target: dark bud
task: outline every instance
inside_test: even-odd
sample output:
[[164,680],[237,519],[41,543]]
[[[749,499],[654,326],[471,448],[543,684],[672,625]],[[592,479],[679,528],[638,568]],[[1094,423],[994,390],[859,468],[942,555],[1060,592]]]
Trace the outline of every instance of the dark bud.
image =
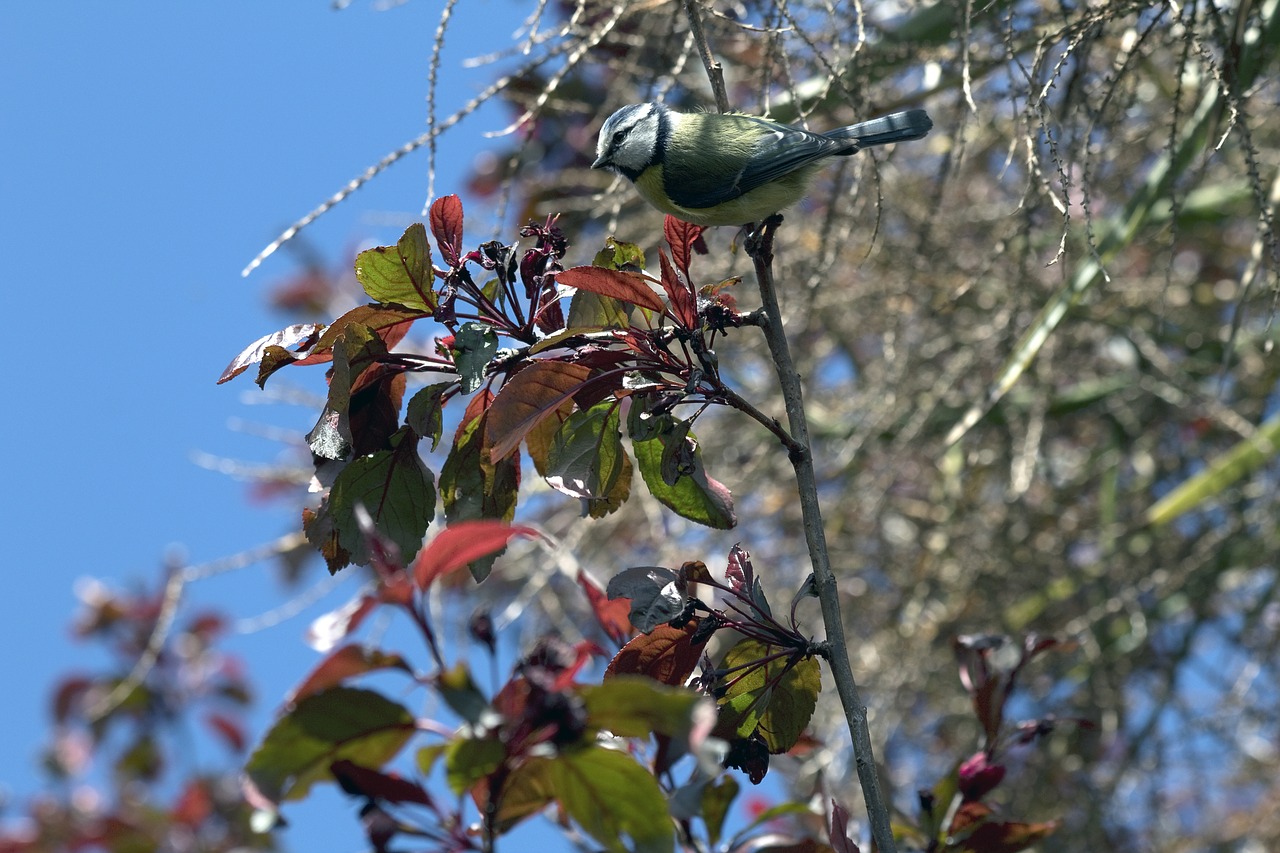
[[473,641],[485,646],[491,656],[496,652],[496,638],[493,621],[487,610],[477,610],[471,617],[468,624],[468,632]]
[[758,785],[764,778],[768,771],[770,758],[768,748],[763,739],[757,734],[753,734],[750,738],[731,740],[723,767],[740,769],[744,771],[752,783]]

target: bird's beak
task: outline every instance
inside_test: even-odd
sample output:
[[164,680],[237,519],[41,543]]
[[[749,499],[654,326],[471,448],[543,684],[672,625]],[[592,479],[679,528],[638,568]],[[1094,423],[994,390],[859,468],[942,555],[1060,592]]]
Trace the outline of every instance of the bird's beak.
[[593,163],[591,167],[593,169],[598,169],[607,168],[610,164],[610,162],[607,155],[600,155]]

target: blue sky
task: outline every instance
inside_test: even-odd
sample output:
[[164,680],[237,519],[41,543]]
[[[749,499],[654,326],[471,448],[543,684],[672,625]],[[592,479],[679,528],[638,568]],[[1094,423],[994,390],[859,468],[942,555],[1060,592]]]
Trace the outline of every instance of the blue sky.
[[[10,815],[40,783],[34,764],[47,732],[49,686],[67,669],[101,664],[68,636],[76,578],[97,577],[119,586],[138,578],[154,584],[165,555],[175,549],[200,563],[266,542],[296,526],[292,512],[249,505],[244,484],[191,463],[196,451],[252,462],[272,462],[281,445],[228,428],[233,418],[304,431],[316,415],[303,409],[247,404],[262,399],[248,376],[221,388],[213,383],[231,357],[252,340],[286,322],[263,307],[268,285],[298,268],[288,252],[277,254],[247,280],[238,273],[284,226],[425,127],[428,62],[440,4],[423,0],[384,9],[359,0],[340,12],[323,0],[283,3],[231,0],[199,4],[40,1],[0,4],[0,250],[6,277],[0,296],[12,358],[0,377],[6,415],[0,423],[7,458],[0,507],[5,537],[5,594],[0,597],[0,642],[8,697],[0,706],[0,790],[10,796]],[[426,201],[426,156],[409,157],[312,227],[308,241],[334,262],[360,240],[392,241]],[[521,20],[504,0],[470,0],[459,5],[443,69],[440,103],[445,115],[483,88],[488,71],[461,71],[462,60],[501,46]],[[261,700],[260,723],[316,658],[300,641],[308,617],[230,642],[247,661]],[[222,606],[234,617],[255,617],[283,600],[272,570],[261,565],[190,588],[190,603]],[[365,847],[349,808],[333,798],[293,811],[296,825],[322,831],[323,848],[295,835],[293,849],[359,850]],[[503,126],[505,112],[476,115],[442,143],[438,193],[458,191],[483,131]],[[223,758],[211,746],[200,762]]]

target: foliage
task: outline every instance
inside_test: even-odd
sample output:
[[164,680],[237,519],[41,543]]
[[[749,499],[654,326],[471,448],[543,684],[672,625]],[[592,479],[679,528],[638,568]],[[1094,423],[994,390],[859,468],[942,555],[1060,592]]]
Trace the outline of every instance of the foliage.
[[[240,662],[217,649],[217,643],[227,629],[221,614],[198,610],[169,628],[180,588],[173,573],[159,591],[124,594],[94,583],[82,588],[83,610],[74,627],[76,636],[103,650],[112,662],[100,673],[79,672],[62,677],[52,695],[53,739],[46,752],[44,771],[61,789],[30,802],[25,822],[0,827],[0,850],[16,853],[89,849],[113,851],[164,850],[242,851],[275,849],[274,839],[251,826],[251,808],[240,794],[236,769],[212,773],[195,768],[183,755],[195,725],[214,740],[234,762],[242,758],[249,738],[242,715],[252,696]],[[105,773],[111,784],[100,795],[84,783]]]
[[[370,588],[326,622],[333,650],[295,689],[246,766],[261,817],[330,779],[359,802],[373,848],[486,849],[535,814],[547,814],[585,848],[857,851],[853,820],[849,720],[869,720],[892,792],[896,843],[918,850],[1269,848],[1275,844],[1277,568],[1275,293],[1276,125],[1260,120],[1275,100],[1280,2],[832,4],[795,0],[786,4],[546,4],[533,15],[502,83],[485,91],[513,109],[514,144],[470,182],[473,194],[516,206],[525,244],[469,243],[458,198],[436,199],[425,222],[355,259],[354,278],[372,303],[263,336],[229,364],[223,382],[256,365],[259,385],[292,368],[327,364],[328,396],[307,441],[322,502],[304,511],[303,528],[331,571],[370,566]],[[667,218],[659,235],[629,188],[607,185],[587,169],[598,121],[623,103],[659,98],[686,108],[705,105],[706,73],[688,58],[704,47],[724,66],[733,107],[825,129],[927,99],[936,130],[924,143],[833,164],[777,234],[786,321],[811,420],[812,448],[781,426],[756,326],[770,322],[737,291],[738,241]],[[486,693],[432,620],[431,600],[457,594],[468,568],[475,598],[519,592],[543,634],[501,683]],[[838,584],[821,588],[796,559],[805,527],[788,463],[812,459]],[[784,768],[794,795],[735,834],[727,818],[742,787],[730,768],[755,781]],[[394,614],[417,629],[429,662],[352,639],[371,613]],[[869,707],[834,707],[820,677],[834,644],[849,643]],[[850,618],[845,632],[817,642],[800,611],[816,591],[838,596]],[[372,675],[431,693],[447,709],[431,716],[354,681]],[[691,555],[723,552],[717,531],[734,528],[771,572],[762,579],[740,546],[714,574]],[[63,803],[38,825],[45,842],[77,819]],[[599,250],[590,266],[571,266],[569,238]],[[603,586],[580,565],[627,566]],[[471,635],[494,655],[492,625],[479,618]],[[171,832],[184,812],[175,806],[148,831]],[[475,104],[400,151],[426,146]],[[528,497],[536,478],[569,501]],[[778,589],[795,591],[788,614],[775,616]],[[967,705],[943,648],[951,637]],[[574,566],[560,585],[542,565]],[[446,10],[432,55],[438,62],[450,13]],[[603,680],[589,678],[598,657],[610,657]]]

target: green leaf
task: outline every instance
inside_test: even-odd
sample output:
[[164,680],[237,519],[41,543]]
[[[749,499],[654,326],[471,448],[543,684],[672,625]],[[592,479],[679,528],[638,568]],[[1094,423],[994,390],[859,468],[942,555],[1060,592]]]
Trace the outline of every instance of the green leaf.
[[654,497],[683,517],[716,529],[731,529],[737,522],[731,494],[723,485],[708,476],[703,468],[700,451],[693,436],[689,434],[687,438],[692,444],[683,458],[689,462],[690,472],[669,485],[663,478],[663,463],[667,436],[662,435],[645,441],[634,440],[632,444],[638,466],[645,482]]
[[526,759],[513,769],[498,795],[499,799],[495,820],[497,833],[503,833],[525,818],[541,810],[554,801],[555,793],[552,787],[551,770],[554,759],[536,756]]
[[[440,474],[440,494],[449,524],[464,520],[489,519],[509,521],[514,517],[520,480],[519,457],[504,459],[495,464],[483,459],[482,442],[487,416],[482,415],[462,424]],[[488,575],[498,554],[472,562],[469,570],[478,582]]]
[[1271,461],[1280,451],[1280,412],[1261,424],[1251,436],[1240,441],[1225,453],[1210,461],[1206,468],[1177,487],[1151,507],[1146,514],[1146,523],[1157,526],[1166,525],[1181,515],[1215,498],[1237,481]]
[[506,756],[506,748],[500,740],[493,738],[460,738],[451,742],[445,750],[446,781],[455,794],[461,795],[479,781],[492,773],[500,767]]
[[650,678],[637,675],[619,675],[608,679],[601,684],[583,686],[579,692],[584,702],[588,725],[625,737],[643,737],[653,733],[664,735],[677,739],[687,739],[692,723],[692,712],[702,697],[692,690],[664,685]]
[[312,352],[319,353],[332,349],[350,325],[359,324],[372,330],[390,347],[401,341],[415,320],[430,316],[429,312],[392,304],[360,305],[335,320],[324,331]]
[[621,466],[613,486],[608,493],[602,498],[589,501],[587,507],[589,517],[598,519],[602,518],[618,510],[626,501],[630,495],[633,476],[633,466],[629,457],[624,451],[620,451],[619,455]]
[[628,268],[645,269],[645,259],[643,250],[638,244],[618,241],[610,236],[606,241],[606,247],[598,252],[592,262],[593,266],[617,270],[623,270]]
[[[611,851],[634,851],[638,853],[671,853],[674,849],[674,833],[665,798],[654,776],[625,752],[597,747],[588,747],[565,753],[549,762],[548,779],[557,799],[568,815],[599,843]],[[630,838],[631,844],[624,843],[624,836]]]
[[416,392],[410,400],[406,409],[405,424],[421,438],[429,438],[431,442],[431,451],[436,450],[443,431],[442,408],[442,395],[455,385],[452,381],[430,385]]
[[604,329],[626,329],[631,325],[625,304],[619,300],[586,291],[576,291],[571,299],[566,324],[566,331],[572,333],[584,331],[596,331]]
[[434,311],[438,300],[432,288],[434,277],[431,264],[430,247],[422,223],[416,223],[407,229],[395,247],[376,247],[360,253],[355,262],[355,274],[367,294],[379,303],[393,303],[424,311]]
[[248,778],[260,793],[273,803],[305,798],[312,784],[330,779],[329,764],[340,759],[347,759],[363,767],[378,768],[395,756],[415,732],[415,719],[405,708],[373,691],[343,687],[334,687],[303,700],[277,720],[249,759],[245,769]]
[[472,321],[461,324],[455,337],[453,349],[454,361],[462,383],[462,393],[469,394],[480,388],[484,381],[487,367],[498,350],[498,338],[496,332],[488,325]]
[[720,720],[717,725],[717,734],[745,738],[758,732],[773,755],[783,753],[794,745],[812,717],[821,683],[821,669],[814,658],[796,660],[791,656],[766,659],[783,651],[780,647],[745,638],[727,652],[718,668],[732,671],[726,678],[728,683],[720,702]]
[[740,789],[740,785],[733,776],[725,775],[716,782],[707,786],[703,791],[701,801],[702,816],[708,832],[708,838],[713,848],[719,844],[727,812]]
[[588,499],[602,499],[607,497],[617,481],[626,458],[622,448],[619,424],[619,408],[615,400],[610,399],[597,404],[587,411],[572,412],[564,421],[554,436],[548,453],[545,476],[552,487],[567,495]]
[[489,707],[489,702],[475,683],[466,664],[460,661],[452,669],[441,672],[435,679],[435,684],[442,699],[460,718],[469,723],[476,723]]
[[363,505],[373,519],[376,530],[398,546],[402,555],[411,555],[417,552],[435,511],[436,495],[431,473],[423,463],[416,450],[417,441],[404,428],[391,438],[392,449],[373,453],[354,460],[338,475],[317,517],[306,528],[308,539],[328,556],[329,536],[335,537],[337,547],[348,555],[345,561],[328,560],[331,574],[350,562],[365,563],[369,558],[369,549],[356,518],[356,505]]

